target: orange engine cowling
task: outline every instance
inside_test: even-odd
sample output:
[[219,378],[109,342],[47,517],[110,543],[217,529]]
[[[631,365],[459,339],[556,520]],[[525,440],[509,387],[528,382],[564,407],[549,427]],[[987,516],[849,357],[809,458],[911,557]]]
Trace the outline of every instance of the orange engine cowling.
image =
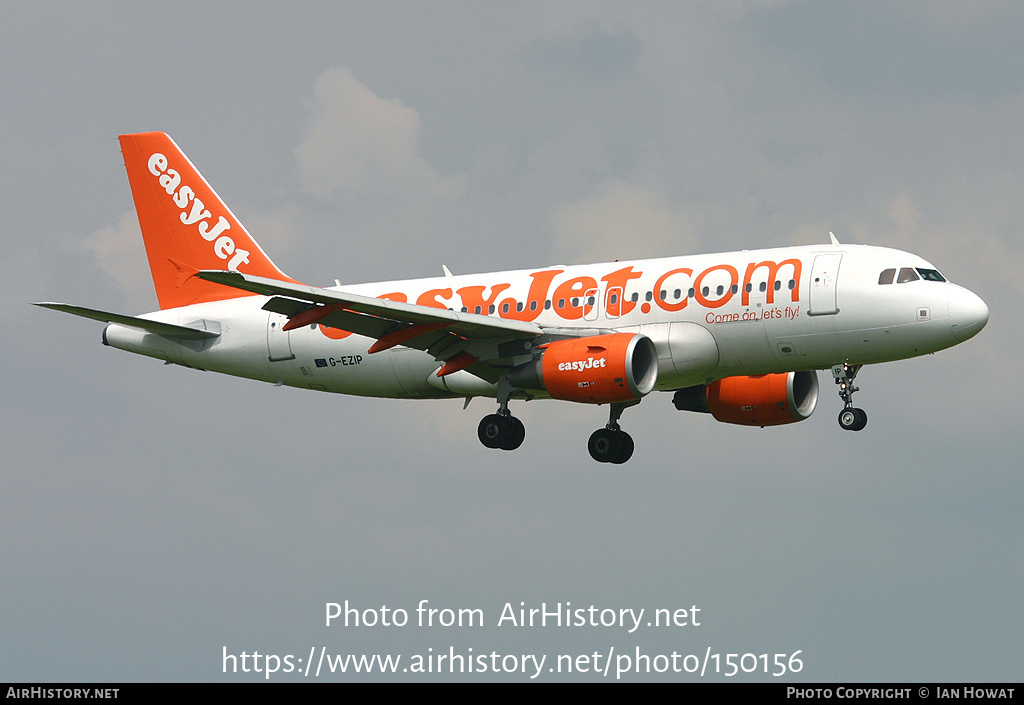
[[544,389],[554,398],[578,402],[600,404],[638,399],[653,390],[658,374],[658,353],[652,340],[643,334],[616,333],[555,341],[545,346],[539,358],[510,370],[508,380],[512,386],[528,389]]
[[711,413],[716,420],[727,423],[756,426],[770,426],[791,423],[808,418],[814,411],[818,396],[818,383],[816,371],[806,371],[750,376],[737,376],[718,380],[709,385],[703,385],[677,390],[673,400],[677,409]]

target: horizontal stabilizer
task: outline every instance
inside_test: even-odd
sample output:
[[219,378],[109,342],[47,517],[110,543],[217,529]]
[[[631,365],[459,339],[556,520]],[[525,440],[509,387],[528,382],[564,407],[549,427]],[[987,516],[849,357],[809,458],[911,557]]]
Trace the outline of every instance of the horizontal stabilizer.
[[103,322],[114,323],[142,330],[170,338],[201,339],[218,337],[221,333],[205,329],[189,327],[155,321],[147,319],[102,311],[73,305],[49,302],[43,302],[32,304],[39,306]]

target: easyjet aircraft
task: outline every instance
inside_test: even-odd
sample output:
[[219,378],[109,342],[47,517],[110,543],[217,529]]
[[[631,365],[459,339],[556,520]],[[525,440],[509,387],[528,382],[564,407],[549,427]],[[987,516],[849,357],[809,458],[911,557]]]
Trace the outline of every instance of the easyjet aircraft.
[[877,247],[832,244],[584,265],[554,265],[536,269],[455,276],[448,271],[435,278],[319,288],[300,283],[279,270],[172,140],[161,132],[119,137],[161,310],[134,317],[52,302],[38,305],[106,322],[104,344],[186,366],[319,391],[394,398],[496,398],[498,409],[479,422],[478,437],[486,447],[513,451],[525,440],[524,425],[510,412],[510,401],[544,398],[610,406],[609,421],[589,438],[589,453],[600,462],[624,463],[633,454],[633,439],[618,426],[621,413],[654,391],[672,392],[676,409],[711,413],[718,421],[763,427],[805,420],[815,409],[819,391],[816,370],[831,369],[843,403],[838,423],[847,430],[863,430],[868,416],[853,405],[854,379],[862,365],[914,357],[956,345],[980,332],[990,313],[979,296],[946,280],[934,266],[913,254]]

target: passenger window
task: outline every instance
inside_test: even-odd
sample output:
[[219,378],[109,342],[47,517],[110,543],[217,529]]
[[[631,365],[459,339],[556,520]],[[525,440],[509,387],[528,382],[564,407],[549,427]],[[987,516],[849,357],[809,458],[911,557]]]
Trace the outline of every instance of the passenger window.
[[892,284],[895,276],[895,268],[891,268],[885,270],[880,274],[878,282],[879,285],[887,285]]
[[898,277],[897,283],[905,283],[918,280],[919,277],[913,268],[901,268]]

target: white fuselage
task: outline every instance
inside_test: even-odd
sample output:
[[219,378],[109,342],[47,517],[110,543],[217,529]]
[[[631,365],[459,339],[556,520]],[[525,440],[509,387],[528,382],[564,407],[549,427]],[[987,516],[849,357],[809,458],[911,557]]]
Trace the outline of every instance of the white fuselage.
[[[364,284],[336,288],[347,292],[452,310],[529,321],[549,329],[579,329],[642,333],[654,340],[659,356],[658,390],[670,390],[728,377],[826,368],[840,363],[863,364],[902,359],[934,352],[960,343],[980,330],[989,315],[983,302],[970,291],[946,281],[922,279],[881,285],[878,278],[885,269],[934,270],[930,264],[915,255],[876,246],[822,245],[572,266]],[[267,297],[252,296],[162,310],[143,317],[189,327],[218,327],[220,337],[194,341],[175,340],[113,323],[104,331],[104,341],[112,346],[193,367],[302,388],[366,396],[413,398],[494,395],[497,388],[463,371],[440,379],[435,375],[441,364],[428,353],[400,346],[369,355],[373,339],[314,324],[284,332],[285,316],[262,309]]]

